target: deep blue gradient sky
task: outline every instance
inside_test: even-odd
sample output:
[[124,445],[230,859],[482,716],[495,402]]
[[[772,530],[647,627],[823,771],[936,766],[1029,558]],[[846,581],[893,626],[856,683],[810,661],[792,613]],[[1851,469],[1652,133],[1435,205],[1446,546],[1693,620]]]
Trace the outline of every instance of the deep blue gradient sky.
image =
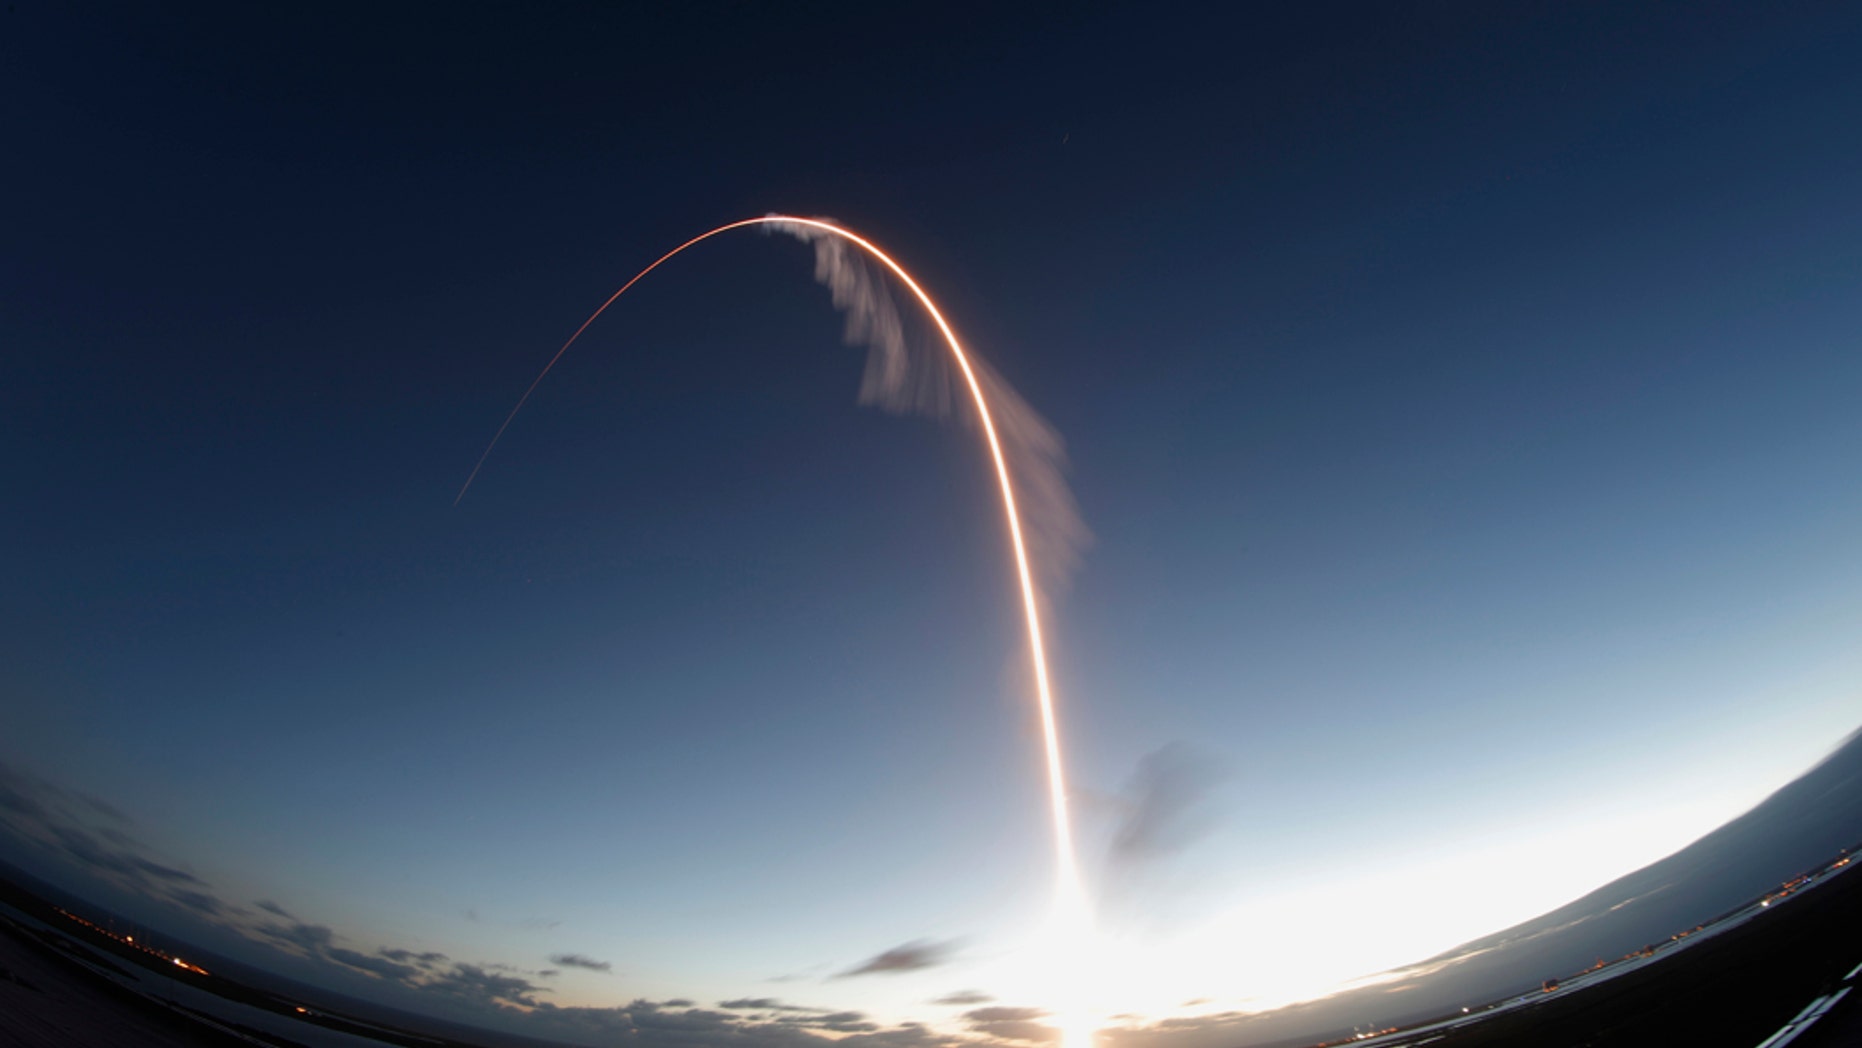
[[[1862,423],[1861,15],[1840,5],[1623,11],[1616,5],[1299,6],[1210,20],[1154,6],[927,10],[471,5],[462,10],[73,10],[22,3],[0,16],[0,441],[0,755],[39,797],[93,794],[130,816],[135,847],[208,885],[224,927],[328,927],[343,950],[416,949],[513,969],[558,1005],[770,997],[1000,1035],[937,998],[972,989],[1008,1008],[1041,1004],[1011,960],[1043,915],[1050,853],[1008,552],[974,433],[855,405],[861,366],[801,244],[748,232],[710,242],[656,273],[595,326],[530,402],[462,506],[452,496],[512,401],[585,314],[659,252],[713,225],[774,210],[838,218],[892,250],[938,296],[961,333],[1065,436],[1092,545],[1054,617],[1055,663],[1089,869],[1107,933],[1174,980],[1127,1005],[1149,1018],[1266,1004],[1428,953],[1544,910],[1680,845],[1762,798],[1862,722]],[[1318,890],[1353,899],[1362,954],[1294,957],[1292,942],[1336,933]],[[411,1002],[428,999],[301,946],[292,971]],[[9,837],[0,855],[80,885],[72,855]],[[1432,872],[1506,863],[1481,892],[1427,897]],[[915,971],[831,978],[906,943],[924,945]],[[435,1008],[482,1019],[487,1001],[429,995]],[[550,962],[567,952],[608,962],[605,973]]]

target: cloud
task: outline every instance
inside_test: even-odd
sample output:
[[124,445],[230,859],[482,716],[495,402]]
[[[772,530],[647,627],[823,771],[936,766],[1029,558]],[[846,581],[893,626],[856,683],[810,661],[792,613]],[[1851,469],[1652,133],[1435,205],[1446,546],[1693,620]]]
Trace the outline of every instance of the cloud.
[[89,794],[64,788],[37,776],[0,763],[0,829],[120,889],[183,906],[207,918],[218,918],[236,910],[209,893],[207,883],[192,873],[157,859],[154,852],[123,830],[134,824],[121,810]]
[[1130,860],[1155,857],[1180,851],[1205,833],[1211,823],[1204,802],[1227,774],[1219,759],[1185,743],[1173,742],[1143,757],[1126,789],[1125,815],[1114,833],[1112,847],[1115,858]]
[[929,1003],[941,1005],[953,1005],[958,1006],[990,1003],[996,1000],[993,996],[977,990],[966,990],[954,992],[934,999]]
[[765,998],[742,998],[718,1002],[718,1007],[729,1010],[763,1010],[801,1012],[818,1011],[804,1006],[788,1004],[777,999],[764,997]]
[[448,970],[428,975],[418,985],[422,989],[481,1004],[533,1007],[543,1004],[533,995],[549,991],[544,987],[539,987],[523,977],[496,973],[477,965],[458,963]]
[[899,973],[924,969],[947,963],[949,956],[958,945],[954,942],[936,942],[929,940],[917,940],[885,951],[853,968],[838,974],[835,978],[848,978],[872,974]]
[[396,947],[378,947],[370,952],[339,944],[345,939],[328,926],[292,920],[289,924],[269,923],[243,929],[250,936],[298,956],[394,984],[412,991],[431,994],[479,1011],[540,1007],[545,1003],[536,995],[549,992],[509,965],[454,962],[444,953]]
[[335,962],[393,982],[411,983],[421,974],[421,970],[411,965],[401,964],[382,956],[365,954],[345,948],[332,947],[325,951],[324,956]]
[[567,968],[576,968],[605,973],[609,973],[613,970],[610,962],[597,960],[575,953],[562,953],[550,956],[550,960],[553,964]]
[[255,904],[259,909],[291,921],[296,921],[295,917],[276,902],[268,900],[258,900]]
[[71,791],[71,796],[86,805],[94,812],[102,815],[112,821],[128,826],[132,821],[130,817],[114,806],[91,794],[80,791]]
[[254,929],[261,936],[287,948],[291,952],[305,955],[321,957],[333,943],[335,938],[333,930],[326,926],[295,922],[289,925],[266,924]]
[[[640,999],[614,1007],[562,1007],[539,1001],[524,1019],[526,1033],[580,1043],[626,1044],[638,1048],[1009,1048],[1010,1043],[971,1035],[960,1037],[939,1033],[920,1023],[909,1022],[886,1028],[857,1011],[829,1011],[793,1005],[773,998],[746,998],[722,1003],[719,1009],[700,1008],[686,998],[658,1002]],[[754,1008],[724,1008],[733,1004],[763,1006]]]
[[1024,1021],[1046,1017],[1050,1013],[1040,1008],[994,1006],[977,1009],[964,1013],[963,1019],[972,1022]]
[[103,843],[87,829],[65,823],[47,822],[44,828],[66,857],[120,882],[124,882],[146,894],[154,894],[155,882],[204,886],[204,882],[194,875],[151,859],[136,846]]
[[44,820],[50,814],[40,797],[48,783],[15,771],[4,765],[0,765],[0,811],[25,820]]
[[185,871],[163,865],[139,856],[132,856],[128,859],[140,873],[165,881],[198,885],[206,884],[201,879]]
[[268,923],[247,930],[251,935],[291,953],[400,986],[406,989],[434,995],[481,1012],[488,1009],[495,1012],[512,1008],[533,1009],[547,1004],[537,996],[550,991],[525,977],[529,974],[505,964],[452,962],[445,953],[394,947],[378,947],[370,953],[339,944],[345,939],[327,926],[294,921],[289,924]]
[[425,968],[430,968],[449,959],[445,954],[433,951],[418,952],[401,948],[381,948],[376,951],[380,956],[402,964],[410,964]]
[[804,1024],[810,1027],[841,1033],[867,1033],[879,1031],[880,1027],[875,1023],[868,1021],[864,1013],[856,1011],[843,1011],[813,1016]]
[[922,1023],[914,1022],[905,1022],[894,1028],[871,1033],[846,1036],[834,1042],[834,1048],[954,1048],[958,1045],[975,1046],[986,1045],[990,1042],[971,1039],[962,1041],[933,1031]]
[[228,911],[228,907],[219,899],[211,894],[189,890],[177,890],[165,896],[171,901],[209,917],[216,917]]
[[966,1011],[962,1016],[971,1030],[991,1037],[1014,1041],[1041,1043],[1058,1040],[1058,1029],[1035,1021],[1047,1016],[1049,1012],[1036,1008],[993,1006]]

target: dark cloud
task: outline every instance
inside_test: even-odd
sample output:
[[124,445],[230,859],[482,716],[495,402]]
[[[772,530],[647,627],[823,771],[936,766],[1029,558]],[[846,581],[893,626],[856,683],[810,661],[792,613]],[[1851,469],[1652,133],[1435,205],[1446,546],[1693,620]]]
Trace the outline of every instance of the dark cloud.
[[449,959],[445,954],[433,951],[418,952],[400,948],[382,948],[377,950],[378,955],[398,963],[415,965],[424,968],[430,968]]
[[[640,999],[612,1008],[561,1007],[539,1002],[530,1017],[538,1034],[593,1043],[625,1043],[646,1048],[851,1048],[941,1048],[956,1041],[915,1023],[886,1029],[859,1011],[832,1011],[795,1005],[773,998],[745,998],[721,1002],[717,1010],[698,1007],[685,998],[658,1002]],[[983,1048],[983,1043],[971,1040],[972,1048]]]
[[853,1035],[841,1038],[834,1042],[834,1048],[954,1048],[960,1044],[971,1048],[980,1045],[986,1046],[989,1042],[970,1039],[962,1040],[934,1032],[923,1024],[915,1022],[905,1022],[894,1028],[869,1034]]
[[153,860],[137,848],[101,842],[91,831],[78,826],[60,822],[47,822],[43,828],[65,857],[121,883],[126,883],[145,894],[157,894],[158,883],[191,885],[204,887],[205,883],[190,873]]
[[93,812],[100,814],[113,821],[126,825],[131,824],[132,820],[118,808],[93,795],[79,791],[72,791],[71,796],[89,807]]
[[124,830],[132,823],[122,811],[90,794],[69,790],[27,772],[0,764],[0,827],[19,840],[43,850],[120,889],[181,905],[214,920],[234,909],[209,893],[207,884],[194,874],[162,861]]
[[609,973],[613,970],[610,962],[597,960],[575,953],[563,953],[550,956],[551,963],[567,968],[575,968],[605,973]]
[[45,820],[50,814],[45,805],[39,798],[46,783],[18,772],[4,765],[0,765],[0,810],[28,820]]
[[986,1004],[996,1000],[993,996],[977,990],[966,990],[954,992],[932,1000],[931,1004],[960,1006],[965,1005]]
[[185,871],[163,865],[140,856],[132,856],[128,858],[137,870],[146,875],[164,881],[197,885],[206,884],[197,877]]
[[460,963],[445,971],[428,974],[419,984],[420,988],[483,1005],[537,1007],[543,1003],[534,995],[547,992],[547,988],[538,986],[523,977],[492,972],[480,966]]
[[259,900],[255,904],[259,909],[291,921],[296,921],[295,916],[286,910],[279,904],[270,900]]
[[1049,1013],[1041,1008],[994,1006],[970,1010],[962,1015],[965,1020],[972,1022],[1022,1021],[1045,1018]]
[[992,1048],[989,1041],[975,1037],[957,1038],[935,1032],[916,1022],[885,1028],[858,1012],[793,1011],[731,1012],[690,1008],[687,1001],[650,1002],[641,1000],[615,1009],[560,1009],[540,1013],[546,1023],[563,1022],[552,1030],[567,1034],[572,1028],[584,1041],[626,1043],[644,1048],[679,1048],[687,1045],[722,1048],[959,1048]]
[[762,1022],[783,1026],[823,1030],[839,1033],[869,1033],[878,1031],[880,1027],[867,1019],[866,1014],[855,1011],[830,1011],[820,1008],[790,1004],[773,997],[735,999],[720,1002],[719,1007],[728,1010],[761,1012],[766,1014],[758,1017]]
[[320,957],[334,942],[334,931],[325,926],[295,922],[289,925],[266,924],[254,929],[258,934],[297,953]]
[[758,1010],[804,1012],[819,1011],[803,1006],[788,1004],[777,999],[764,997],[762,998],[742,998],[718,1002],[718,1007],[729,1010]]
[[835,978],[848,978],[871,974],[900,973],[933,967],[946,963],[957,944],[953,942],[936,942],[929,940],[917,940],[885,951],[861,964],[839,974]]
[[1022,1042],[1042,1043],[1058,1040],[1058,1031],[1054,1028],[1036,1021],[1049,1015],[1046,1011],[1036,1008],[993,1006],[966,1011],[963,1017],[971,1030],[994,1038]]
[[229,911],[224,902],[209,893],[187,890],[178,890],[168,893],[167,898],[171,901],[209,917],[217,917]]
[[1143,757],[1127,787],[1125,814],[1113,837],[1112,847],[1115,858],[1138,859],[1178,852],[1206,832],[1211,822],[1204,802],[1227,774],[1220,760],[1183,742],[1173,742]]
[[421,970],[411,965],[398,963],[383,956],[366,954],[345,948],[332,947],[325,950],[323,956],[337,963],[392,982],[411,983],[421,974]]
[[879,1031],[880,1027],[876,1024],[867,1020],[863,1012],[852,1011],[844,1011],[815,1016],[804,1024],[811,1028],[822,1029],[839,1033],[867,1033]]
[[1058,1042],[1060,1033],[1056,1028],[1032,1021],[1018,1020],[1004,1020],[971,1024],[972,1030],[990,1037],[1020,1042],[1041,1043]]

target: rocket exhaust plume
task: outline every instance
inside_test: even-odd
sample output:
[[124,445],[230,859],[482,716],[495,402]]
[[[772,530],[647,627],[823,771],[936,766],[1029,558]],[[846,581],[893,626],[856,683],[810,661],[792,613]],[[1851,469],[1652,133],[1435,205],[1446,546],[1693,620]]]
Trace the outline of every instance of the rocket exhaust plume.
[[[691,238],[655,260],[618,289],[577,328],[528,387],[494,435],[454,501],[462,500],[506,429],[556,363],[604,311],[655,268],[702,241],[736,229],[758,227],[795,236],[815,247],[817,279],[831,290],[835,305],[847,313],[846,340],[870,347],[860,400],[896,411],[925,411],[939,415],[960,407],[980,426],[996,475],[1015,560],[1040,717],[1056,863],[1052,963],[1079,963],[1090,936],[1090,915],[1076,857],[1056,714],[1049,679],[1041,619],[1047,596],[1063,584],[1087,535],[1062,476],[1064,460],[1059,435],[1002,380],[969,355],[927,291],[897,262],[867,239],[827,220],[772,214],[726,224]],[[909,353],[904,325],[883,277],[889,271],[914,297],[939,332],[949,356]],[[1082,1008],[1077,980],[1069,980],[1068,1002],[1054,1002],[1064,1048],[1089,1048],[1092,1026]]]

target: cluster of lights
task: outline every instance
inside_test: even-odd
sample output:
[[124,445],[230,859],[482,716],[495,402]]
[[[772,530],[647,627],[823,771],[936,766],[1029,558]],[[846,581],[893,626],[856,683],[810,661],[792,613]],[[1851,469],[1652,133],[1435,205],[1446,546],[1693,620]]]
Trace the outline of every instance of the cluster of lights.
[[138,944],[133,935],[120,934],[61,908],[56,908],[57,912],[69,920],[113,940],[165,961],[171,962],[174,966],[199,975],[211,975],[207,970],[197,965],[146,944]]

